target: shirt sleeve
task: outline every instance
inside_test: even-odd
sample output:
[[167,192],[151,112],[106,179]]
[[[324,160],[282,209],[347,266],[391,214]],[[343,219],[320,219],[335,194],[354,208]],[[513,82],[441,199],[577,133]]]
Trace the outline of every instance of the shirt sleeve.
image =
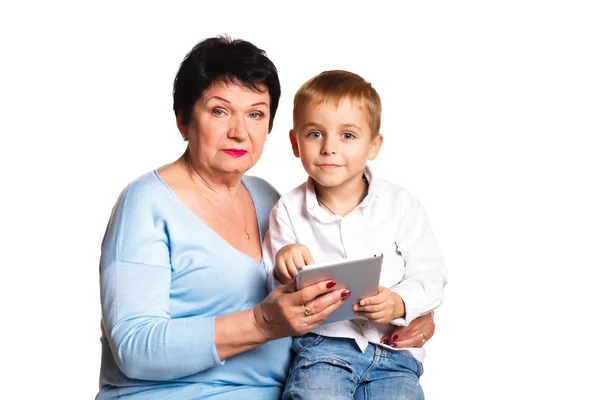
[[194,316],[172,319],[169,312],[171,281],[170,246],[167,222],[162,218],[157,206],[151,202],[152,194],[135,188],[124,191],[114,209],[103,241],[100,268],[101,301],[104,330],[118,368],[129,378],[145,380],[171,380],[199,372],[224,363],[218,358],[214,342],[214,317]]
[[269,222],[269,228],[265,236],[263,243],[263,257],[268,275],[267,288],[269,292],[275,290],[280,284],[275,277],[274,273],[276,261],[276,255],[280,248],[288,244],[297,243],[297,240],[289,214],[281,198],[275,205],[270,213]]
[[428,217],[423,207],[418,200],[407,194],[407,206],[401,224],[396,242],[397,250],[405,261],[405,271],[403,280],[389,289],[397,294],[404,300],[406,311],[404,318],[393,319],[391,323],[398,326],[406,326],[414,319],[430,312],[442,304],[444,296],[444,288],[447,283],[447,270],[440,249],[432,231]]

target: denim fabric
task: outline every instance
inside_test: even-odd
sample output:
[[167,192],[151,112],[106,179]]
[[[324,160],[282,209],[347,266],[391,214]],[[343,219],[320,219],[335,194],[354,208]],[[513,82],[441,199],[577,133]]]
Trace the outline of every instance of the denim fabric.
[[413,358],[398,352],[393,352],[370,343],[364,354],[360,351],[353,339],[326,337],[310,333],[294,339],[293,347],[297,354],[291,367],[282,399],[316,399],[320,400],[349,399],[371,400],[375,399],[394,400],[424,400],[424,395],[418,379],[423,373],[423,365]]

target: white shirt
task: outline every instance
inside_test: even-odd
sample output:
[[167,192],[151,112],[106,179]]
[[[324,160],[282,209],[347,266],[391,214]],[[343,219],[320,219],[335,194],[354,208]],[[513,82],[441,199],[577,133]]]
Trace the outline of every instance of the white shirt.
[[[347,258],[367,257],[377,253],[384,253],[380,284],[388,288],[403,299],[406,309],[405,317],[392,320],[390,324],[376,324],[364,319],[336,322],[319,326],[313,332],[322,336],[353,338],[363,353],[370,342],[379,345],[382,336],[392,331],[394,326],[406,326],[414,319],[431,311],[442,303],[444,286],[447,282],[446,267],[423,207],[415,197],[399,186],[378,178],[367,168],[365,174],[369,182],[368,194],[356,208],[344,217],[329,214],[319,206],[311,179],[281,197],[271,212],[268,231],[263,242],[263,255],[265,264],[270,274],[270,282],[274,282],[273,274],[276,252],[286,244],[297,243],[307,246],[316,263],[332,261]],[[423,348],[400,349],[422,362],[426,354]],[[398,350],[387,346],[381,345],[391,350]]]

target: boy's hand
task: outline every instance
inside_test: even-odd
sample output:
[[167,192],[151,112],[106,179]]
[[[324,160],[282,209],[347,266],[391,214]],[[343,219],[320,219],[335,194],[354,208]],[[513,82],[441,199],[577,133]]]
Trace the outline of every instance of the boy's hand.
[[404,302],[398,294],[392,292],[387,288],[379,286],[378,294],[373,296],[361,299],[359,303],[354,305],[353,309],[356,315],[360,315],[365,317],[375,323],[385,324],[396,318],[402,318],[405,314],[405,307]]
[[283,247],[277,252],[276,257],[275,276],[282,284],[286,284],[292,281],[296,276],[299,269],[306,265],[313,264],[315,263],[307,247],[300,244],[290,244]]

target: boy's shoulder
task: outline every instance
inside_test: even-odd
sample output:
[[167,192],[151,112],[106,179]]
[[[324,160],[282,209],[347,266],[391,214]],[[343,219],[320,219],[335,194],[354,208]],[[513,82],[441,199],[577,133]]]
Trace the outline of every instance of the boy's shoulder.
[[299,201],[303,201],[306,195],[307,183],[309,182],[305,181],[292,190],[285,193],[281,196],[280,202],[291,203],[297,202]]
[[286,210],[286,213],[290,213],[294,214],[301,213],[306,207],[307,202],[306,200],[307,194],[307,190],[308,180],[299,185],[295,188],[281,195],[281,196],[274,206],[273,211],[275,213],[283,211],[281,210]]
[[376,207],[390,210],[395,209],[400,209],[402,213],[406,212],[408,210],[421,208],[422,205],[418,198],[407,189],[400,185],[378,177],[373,177],[369,191],[370,203]]
[[372,176],[369,192],[374,193],[379,196],[387,197],[400,198],[414,197],[406,188],[400,185],[376,176]]

